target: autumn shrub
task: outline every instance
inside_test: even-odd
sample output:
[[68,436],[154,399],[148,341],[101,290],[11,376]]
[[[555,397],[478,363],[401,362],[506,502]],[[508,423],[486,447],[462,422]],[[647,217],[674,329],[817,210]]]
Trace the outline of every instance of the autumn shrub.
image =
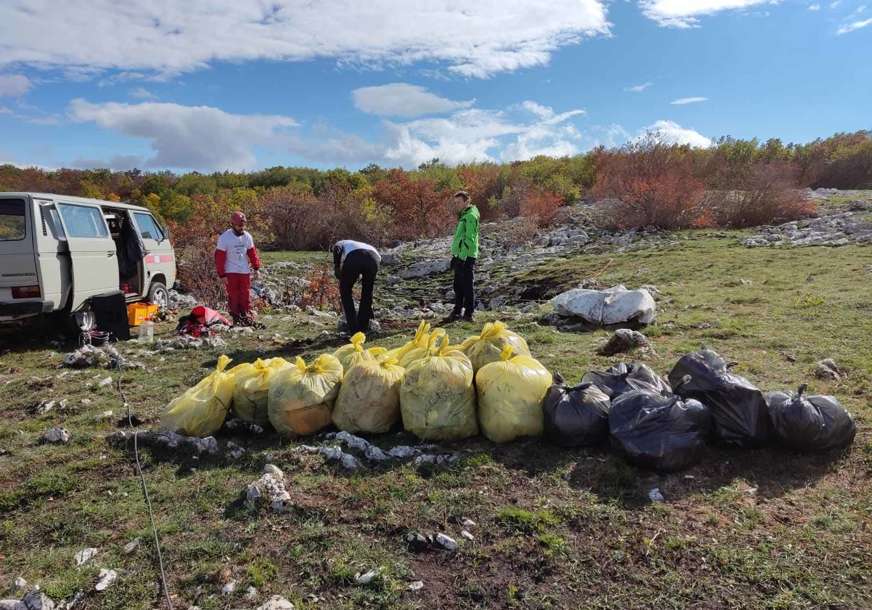
[[520,204],[519,216],[533,220],[538,226],[546,226],[552,222],[558,209],[563,203],[563,198],[555,193],[542,189],[536,188],[532,188],[525,195]]
[[214,263],[214,251],[218,234],[204,222],[195,219],[186,223],[177,224],[172,222],[168,223],[176,254],[177,268],[177,280],[184,290],[190,293],[200,301],[214,307],[221,307],[226,299],[223,279],[218,277]]
[[291,297],[290,302],[302,308],[313,307],[317,309],[328,309],[341,313],[341,303],[338,282],[333,274],[333,268],[329,265],[318,265],[309,271],[305,276],[306,284],[297,289],[292,289],[293,293]]
[[770,162],[766,163],[752,163],[739,170],[731,170],[729,179],[715,185],[719,187],[706,192],[704,207],[714,224],[720,227],[739,228],[781,223],[814,215],[816,205],[797,188],[798,170],[791,162]]
[[452,189],[440,191],[432,179],[424,177],[414,178],[404,170],[397,169],[391,171],[374,185],[373,192],[374,198],[378,203],[391,211],[392,230],[391,237],[402,240],[439,236],[445,234],[456,221],[456,217],[451,208]]
[[702,217],[703,182],[695,176],[694,166],[689,147],[663,144],[650,139],[625,146],[619,151],[597,151],[596,168],[597,176],[593,191],[595,197],[610,200],[603,222],[607,227],[620,229],[649,226],[667,229],[674,229],[698,226]]

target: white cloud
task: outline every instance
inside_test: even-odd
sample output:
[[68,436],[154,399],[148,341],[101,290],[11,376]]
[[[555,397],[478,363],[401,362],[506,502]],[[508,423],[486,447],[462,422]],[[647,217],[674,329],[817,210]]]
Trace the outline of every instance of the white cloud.
[[686,97],[674,100],[670,103],[673,105],[684,105],[704,102],[709,100],[705,97]]
[[11,96],[15,97],[24,95],[31,89],[32,84],[28,77],[18,74],[0,74],[0,96]]
[[425,87],[403,83],[393,83],[385,85],[365,87],[356,89],[351,93],[356,107],[366,113],[384,116],[391,116],[407,118],[425,115],[442,114],[472,106],[475,100],[461,101],[456,101],[441,97],[428,91]]
[[4,106],[0,106],[0,115],[8,114],[9,115],[14,114],[14,112],[9,108]]
[[461,110],[446,118],[421,119],[402,123],[386,122],[390,141],[383,155],[387,161],[405,166],[415,166],[436,157],[450,165],[475,161],[508,161],[528,159],[538,155],[564,156],[577,153],[581,133],[567,120],[585,113],[579,109],[557,114],[550,108],[532,101],[526,101],[503,111],[469,109]]
[[639,93],[644,91],[653,85],[652,81],[641,84],[632,86],[625,88],[625,91],[630,92]]
[[87,77],[92,71],[109,69],[177,73],[199,69],[217,61],[242,61],[262,59],[294,61],[331,57],[343,63],[369,64],[439,62],[456,74],[475,78],[547,63],[553,51],[587,37],[609,34],[605,0],[482,0],[472,3],[443,0],[412,2],[405,0],[271,0],[190,0],[186,2],[118,2],[114,0],[69,0],[61,3],[48,0],[7,0],[0,4],[0,23],[5,24],[0,64],[23,64],[47,68],[64,68],[71,76]]
[[872,25],[872,18],[860,21],[855,21],[844,25],[837,30],[837,34],[841,35],[855,31]]
[[50,115],[34,116],[20,117],[24,120],[32,124],[46,126],[50,126],[59,125],[61,122],[61,117],[55,114]]
[[143,87],[138,87],[129,91],[129,96],[135,99],[148,100],[152,100],[157,99],[157,96],[148,90]]
[[132,105],[112,102],[96,104],[77,98],[70,103],[69,116],[77,122],[94,122],[100,127],[113,130],[132,137],[149,140],[156,154],[146,161],[146,166],[193,169],[247,169],[255,166],[256,160],[252,149],[256,146],[281,146],[284,142],[283,129],[298,125],[291,117],[268,115],[235,115],[209,106],[184,106],[176,104],[151,102]]
[[813,11],[818,11],[821,9],[821,5],[817,3],[815,3],[808,6],[808,10]]
[[682,145],[686,144],[698,148],[706,148],[712,146],[712,141],[698,132],[692,129],[685,128],[672,121],[664,120],[660,120],[643,129],[635,139],[635,141],[640,141],[649,138],[664,144],[677,144]]
[[384,145],[370,142],[355,134],[346,133],[324,124],[317,124],[304,135],[292,134],[287,137],[287,147],[288,151],[305,159],[330,165],[364,163],[383,160]]
[[780,0],[638,0],[644,15],[655,21],[661,26],[682,28],[695,27],[698,23],[699,17],[726,10],[731,10],[747,8],[763,4],[775,4]]
[[144,159],[137,155],[115,155],[108,161],[93,159],[82,158],[74,160],[71,164],[72,168],[85,169],[99,169],[106,168],[119,171],[130,170],[144,165]]

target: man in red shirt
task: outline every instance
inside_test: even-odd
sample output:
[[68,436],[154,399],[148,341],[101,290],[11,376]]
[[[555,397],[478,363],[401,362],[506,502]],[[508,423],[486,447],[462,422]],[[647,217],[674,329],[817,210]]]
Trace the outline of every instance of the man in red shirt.
[[245,231],[246,217],[241,211],[234,211],[231,216],[231,228],[220,235],[214,255],[216,268],[219,277],[225,278],[229,311],[236,325],[250,325],[254,323],[251,310],[250,291],[252,274],[256,280],[261,262],[251,234]]

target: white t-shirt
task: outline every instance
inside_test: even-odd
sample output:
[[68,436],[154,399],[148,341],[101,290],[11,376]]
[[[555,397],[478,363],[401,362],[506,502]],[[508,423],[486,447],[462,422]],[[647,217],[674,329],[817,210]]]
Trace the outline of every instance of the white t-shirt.
[[371,245],[366,243],[352,240],[340,240],[333,246],[341,248],[341,260],[340,265],[344,264],[345,259],[347,255],[356,250],[360,250],[361,249],[370,251],[375,254],[377,262],[381,263],[381,256],[377,249]]
[[246,231],[241,235],[237,235],[232,229],[228,229],[219,236],[216,249],[221,250],[226,252],[225,273],[234,273],[247,274],[251,272],[247,251],[255,246],[251,234]]

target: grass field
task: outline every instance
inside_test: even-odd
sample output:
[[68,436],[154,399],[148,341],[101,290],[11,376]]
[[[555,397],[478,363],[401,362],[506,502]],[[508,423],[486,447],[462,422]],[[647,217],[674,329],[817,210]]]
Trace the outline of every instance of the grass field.
[[[859,431],[851,451],[842,455],[804,455],[780,449],[742,450],[710,447],[699,466],[666,477],[636,469],[607,449],[561,450],[535,439],[498,446],[479,439],[453,445],[465,458],[449,468],[419,469],[404,464],[346,475],[276,436],[233,439],[251,450],[239,463],[190,465],[156,460],[146,452],[146,471],[176,608],[253,608],[275,593],[307,608],[872,608],[872,252],[870,248],[746,249],[730,233],[686,233],[678,245],[630,253],[561,259],[512,279],[544,298],[604,268],[603,283],[655,284],[661,292],[658,322],[646,330],[658,353],[645,361],[664,374],[682,353],[707,345],[740,364],[734,369],[764,389],[791,389],[806,381],[815,393],[834,393],[855,416]],[[65,347],[34,338],[19,339],[0,354],[0,597],[15,597],[12,582],[19,576],[39,585],[57,601],[83,590],[86,608],[153,608],[161,605],[147,515],[130,457],[104,443],[123,411],[113,390],[95,383],[114,371],[65,372],[59,366]],[[124,372],[123,386],[137,416],[155,424],[163,405],[206,374],[219,353],[208,349],[139,357],[147,370]],[[544,364],[574,381],[585,371],[619,361],[594,354],[608,332],[564,333],[538,323],[539,314],[512,322]],[[274,315],[258,335],[233,338],[227,352],[239,362],[262,354],[297,355],[290,338],[318,337],[324,328],[302,318]],[[285,470],[295,508],[289,515],[252,514],[240,505],[239,494],[269,460]],[[457,554],[409,551],[403,538],[408,530],[445,533],[462,542]],[[829,356],[849,372],[838,384],[813,378],[814,363]],[[51,425],[65,425],[73,441],[65,446],[39,445],[40,434]],[[92,591],[100,567],[119,569],[120,579],[103,594]],[[101,549],[91,562],[78,569],[72,556],[86,546]],[[33,409],[42,399],[67,400],[66,406],[38,416]],[[378,567],[382,574],[366,587],[355,583],[354,575]],[[474,542],[460,538],[461,520],[474,520]],[[457,341],[479,325],[452,325],[448,332]],[[402,434],[371,439],[385,447],[410,440]],[[647,493],[659,486],[667,501],[649,503]],[[236,594],[221,596],[222,582],[236,580]],[[129,556],[121,548],[137,536],[143,543]],[[257,602],[242,597],[250,584],[258,589]],[[395,346],[403,337],[394,334],[376,342]],[[407,589],[417,579],[425,584],[419,592]]]

